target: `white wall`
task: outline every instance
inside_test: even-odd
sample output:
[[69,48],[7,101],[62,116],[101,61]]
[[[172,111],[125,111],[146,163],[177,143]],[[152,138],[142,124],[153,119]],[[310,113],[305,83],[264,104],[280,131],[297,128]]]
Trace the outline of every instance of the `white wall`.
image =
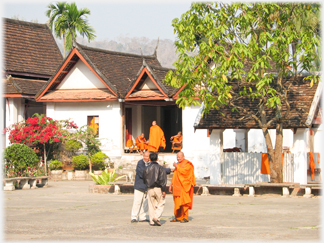
[[106,87],[88,67],[80,60],[79,60],[69,73],[66,76],[60,84],[58,85],[57,89],[75,89],[75,87],[78,87],[78,89],[83,89],[102,88],[106,88]]
[[182,111],[183,135],[184,139],[183,142],[183,147],[182,151],[184,152],[186,158],[194,164],[195,170],[195,176],[198,178],[202,178],[206,176],[210,176],[210,170],[208,160],[208,156],[210,148],[210,139],[207,135],[207,130],[203,129],[197,129],[194,133],[194,128],[193,126],[200,106],[190,106],[192,107],[187,107]]
[[308,137],[307,133],[309,133],[309,129],[300,129],[302,128],[298,129],[294,135],[294,141],[292,151],[294,154],[294,182],[297,183],[303,184],[307,184],[307,145]]
[[[6,119],[5,124],[6,122],[6,127],[8,127],[18,122],[23,121],[24,107],[23,103],[22,105],[22,100],[25,100],[21,98],[8,98],[8,100],[6,99],[4,100],[6,109]],[[8,136],[9,134],[7,132],[5,142],[6,147],[10,145],[9,142]]]
[[103,101],[101,102],[96,102],[62,103],[48,104],[47,109],[47,116],[57,120],[64,120],[70,118],[76,123],[79,128],[84,125],[87,125],[87,116],[98,115],[99,117],[99,138],[102,144],[101,149],[109,156],[120,156],[123,148],[121,148],[122,130],[121,123],[120,103],[117,101]]

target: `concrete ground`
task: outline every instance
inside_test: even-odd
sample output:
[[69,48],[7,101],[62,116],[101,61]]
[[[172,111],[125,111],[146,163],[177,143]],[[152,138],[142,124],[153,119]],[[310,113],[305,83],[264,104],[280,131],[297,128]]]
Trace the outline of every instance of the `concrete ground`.
[[86,181],[53,181],[49,180],[49,187],[27,190],[3,191],[3,240],[8,241],[110,241],[238,241],[321,241],[321,212],[320,208],[321,196],[311,198],[295,197],[285,198],[278,195],[265,195],[253,197],[244,196],[240,197],[214,195],[206,196],[194,196],[193,210],[189,211],[189,223],[169,222],[173,215],[173,200],[171,195],[166,195],[166,206],[161,220],[162,226],[150,226],[147,222],[131,223],[130,217],[133,199],[133,194],[124,194],[120,195],[88,193],[88,186],[94,182]]

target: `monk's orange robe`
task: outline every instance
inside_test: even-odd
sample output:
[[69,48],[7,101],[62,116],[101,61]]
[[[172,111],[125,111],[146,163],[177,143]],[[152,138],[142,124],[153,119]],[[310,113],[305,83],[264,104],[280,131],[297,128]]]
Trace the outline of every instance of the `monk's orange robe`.
[[270,169],[268,157],[268,153],[262,153],[261,168],[261,174],[270,174]]
[[157,125],[155,125],[150,127],[149,140],[148,147],[148,151],[157,152],[158,152],[159,148],[159,147],[163,147],[165,150],[166,145],[166,141],[165,139],[163,130]]
[[145,138],[141,138],[141,136],[138,136],[135,141],[136,143],[136,145],[140,150],[144,151],[142,150],[147,150],[147,144],[144,143],[146,143],[146,139]]
[[178,164],[174,172],[172,180],[173,191],[174,205],[174,215],[177,220],[181,220],[184,218],[189,221],[189,214],[187,210],[192,209],[193,201],[194,187],[196,183],[194,172],[194,167],[192,163],[185,159],[180,163]]
[[312,152],[309,152],[310,156],[310,167],[312,175],[310,176],[312,176],[312,180],[316,179],[315,178],[315,166],[314,157]]
[[173,141],[171,142],[177,143],[181,143],[182,139],[182,136],[178,137],[174,137]]

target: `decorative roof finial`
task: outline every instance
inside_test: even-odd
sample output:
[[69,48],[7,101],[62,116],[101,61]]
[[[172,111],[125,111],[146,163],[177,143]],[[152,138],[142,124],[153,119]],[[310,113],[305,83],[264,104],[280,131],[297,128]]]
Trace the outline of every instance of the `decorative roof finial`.
[[159,38],[158,36],[157,44],[153,54],[153,56],[157,57],[157,50],[159,42]]

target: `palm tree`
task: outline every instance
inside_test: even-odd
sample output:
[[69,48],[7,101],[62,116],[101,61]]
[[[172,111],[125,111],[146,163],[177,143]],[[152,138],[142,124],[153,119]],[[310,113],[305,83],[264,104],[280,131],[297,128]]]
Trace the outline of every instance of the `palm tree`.
[[88,17],[85,15],[90,15],[90,10],[87,8],[85,8],[78,10],[75,3],[68,4],[64,2],[58,2],[56,5],[50,4],[46,13],[49,18],[49,24],[52,31],[54,30],[55,35],[60,38],[63,37],[64,47],[64,57],[65,55],[65,50],[68,50],[72,48],[73,40],[74,42],[77,35],[77,31],[82,37],[86,36],[89,42],[96,37],[95,31],[88,23],[87,19],[84,18]]

